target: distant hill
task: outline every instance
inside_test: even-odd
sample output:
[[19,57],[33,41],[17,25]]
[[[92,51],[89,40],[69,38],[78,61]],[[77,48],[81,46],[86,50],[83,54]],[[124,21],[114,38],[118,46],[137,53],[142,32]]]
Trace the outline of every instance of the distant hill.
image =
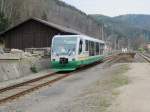
[[11,21],[11,26],[13,26],[29,18],[34,17],[47,21],[58,24],[59,25],[74,29],[84,34],[95,37],[100,38],[100,32],[101,26],[92,18],[76,8],[66,3],[59,0],[0,0],[0,12],[3,12],[8,19],[9,17],[10,23]]
[[[95,14],[97,15],[91,15],[96,21],[102,24],[104,24],[104,26],[106,34],[106,40],[113,40],[110,42],[114,41],[113,39],[115,39],[115,41],[114,44],[118,44],[119,42],[117,41],[122,41],[121,45],[120,46],[122,45],[122,47],[125,46],[132,46],[133,48],[137,48],[141,45],[138,44],[144,44],[144,42],[149,41],[150,41],[150,15],[138,15],[132,14],[128,15],[124,15],[113,17],[111,17],[103,15],[99,15]],[[115,47],[119,47],[119,45],[114,45],[114,48]],[[141,42],[141,43],[139,42],[140,40]]]
[[120,21],[125,22],[136,27],[147,30],[150,30],[150,15],[146,15],[138,14],[140,15],[133,14],[130,14],[126,15],[121,15],[113,18]]
[[[88,15],[74,7],[63,2],[59,0],[0,0],[0,12],[2,12],[8,20],[10,24],[10,26],[13,26],[31,17],[34,17],[58,24],[66,27],[71,28],[80,32],[87,35],[99,38],[101,39],[103,35],[102,25],[104,25],[104,30],[105,38],[106,42],[110,42],[110,43],[113,48],[130,47],[137,48],[142,45],[145,41],[149,41],[150,39],[150,15],[136,15],[132,14],[128,15],[123,15],[115,17],[110,17],[103,15]],[[4,29],[2,28],[2,30],[6,30]]]

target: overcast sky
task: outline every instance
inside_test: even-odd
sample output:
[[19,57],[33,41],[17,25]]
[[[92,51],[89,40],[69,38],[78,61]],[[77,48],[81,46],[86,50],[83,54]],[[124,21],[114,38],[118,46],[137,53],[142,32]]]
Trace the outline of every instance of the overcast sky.
[[61,1],[65,1],[65,2],[74,6],[79,9],[88,14],[101,14],[109,16],[115,16],[125,14],[150,14],[150,0],[63,0]]

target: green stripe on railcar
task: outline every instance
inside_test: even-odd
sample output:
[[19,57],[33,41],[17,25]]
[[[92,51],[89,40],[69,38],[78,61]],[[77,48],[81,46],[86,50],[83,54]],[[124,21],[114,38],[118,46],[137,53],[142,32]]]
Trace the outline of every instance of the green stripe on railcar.
[[104,58],[104,56],[91,56],[93,57],[88,57],[88,58],[84,60],[70,61],[66,64],[60,64],[59,61],[52,61],[51,64],[52,68],[57,71],[71,71],[75,70],[75,69],[80,67],[81,66],[90,64],[98,61],[102,61]]

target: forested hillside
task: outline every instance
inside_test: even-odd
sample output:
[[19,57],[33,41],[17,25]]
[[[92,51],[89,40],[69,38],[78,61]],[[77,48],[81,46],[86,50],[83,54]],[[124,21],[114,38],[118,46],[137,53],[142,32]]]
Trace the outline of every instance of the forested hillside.
[[127,15],[123,15],[114,17],[114,19],[124,22],[125,22],[136,27],[147,30],[150,30],[150,15],[136,14],[129,14]]
[[102,25],[104,25],[105,37],[106,42],[110,43],[112,47],[117,49],[123,47],[129,47],[138,48],[138,47],[143,45],[145,42],[150,40],[150,16],[148,15],[123,15],[115,17],[110,17],[102,15],[87,15],[74,7],[67,4],[61,1],[57,0],[0,0],[0,32],[3,31],[9,27],[11,27],[31,17],[35,17],[64,26],[71,28],[80,32],[87,35],[102,39],[103,34]]
[[110,17],[102,15],[91,15],[97,22],[102,23],[104,24],[105,28],[106,36],[107,40],[111,42],[115,48],[129,46],[127,47],[132,47],[136,49],[140,46],[142,46],[146,41],[150,41],[150,28],[149,30],[150,24],[150,16],[140,15],[125,15],[114,17]]
[[74,29],[81,32],[82,33],[95,37],[100,38],[101,34],[100,36],[101,27],[91,17],[71,6],[65,3],[58,0],[0,0],[0,11],[4,13],[7,18],[11,21],[11,26],[12,26],[21,22],[31,17],[35,17],[61,25]]

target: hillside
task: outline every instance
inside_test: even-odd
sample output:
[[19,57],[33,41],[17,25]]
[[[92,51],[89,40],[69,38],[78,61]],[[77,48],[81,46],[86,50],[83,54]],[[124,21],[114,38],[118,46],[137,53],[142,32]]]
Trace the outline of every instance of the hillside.
[[105,28],[106,34],[106,40],[108,40],[114,43],[114,48],[115,47],[117,48],[119,45],[115,45],[116,44],[118,44],[118,41],[121,41],[120,44],[120,46],[130,46],[134,48],[138,48],[140,45],[138,44],[144,44],[144,42],[149,41],[150,41],[150,28],[149,30],[150,24],[150,16],[146,15],[123,15],[115,17],[110,17],[102,15],[91,15],[97,22],[102,23],[103,23]]
[[95,37],[100,38],[101,34],[100,32],[101,26],[96,23],[94,19],[74,7],[67,4],[61,1],[57,0],[0,0],[0,11],[4,13],[7,18],[11,21],[11,26],[13,26],[31,17],[35,17],[58,24],[64,26],[69,27],[78,31],[84,34],[86,34]]
[[[0,0],[0,10],[8,20],[10,24],[9,23],[9,27],[11,27],[31,17],[34,17],[58,24],[78,31],[84,34],[95,37],[101,39],[103,35],[102,24],[104,25],[105,36],[105,40],[110,43],[112,47],[118,49],[122,47],[130,47],[137,48],[142,45],[145,41],[150,41],[150,15],[132,15],[134,14],[127,15],[123,15],[115,17],[110,17],[102,15],[87,15],[74,7],[67,4],[61,1],[57,0]],[[5,27],[1,30],[5,30],[8,25]]]
[[125,22],[136,27],[147,30],[150,30],[150,15],[146,15],[138,14],[140,15],[133,14],[129,14],[127,15],[123,15],[115,17],[114,18],[114,19],[119,20],[123,22]]

